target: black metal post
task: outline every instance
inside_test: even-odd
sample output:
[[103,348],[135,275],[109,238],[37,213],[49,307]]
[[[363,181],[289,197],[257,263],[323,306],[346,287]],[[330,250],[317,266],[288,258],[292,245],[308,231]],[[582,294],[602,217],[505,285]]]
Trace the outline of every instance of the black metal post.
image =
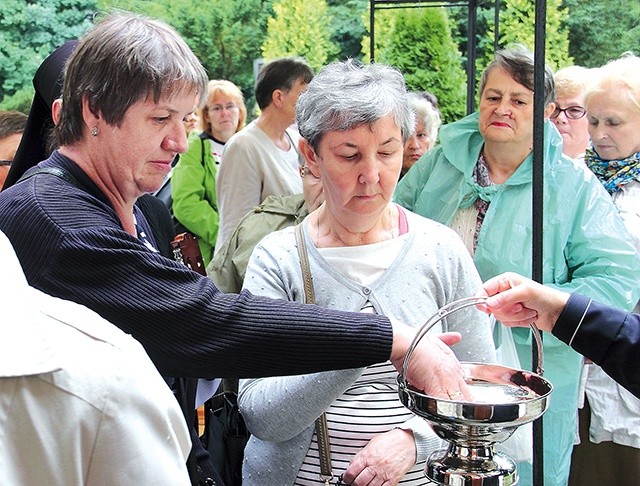
[[374,37],[375,9],[375,0],[370,0],[370,15],[369,20],[370,26],[369,24],[370,44],[370,62],[373,63],[374,61]]
[[476,35],[477,15],[477,0],[469,0],[468,5],[468,34],[467,63],[467,114],[472,114],[475,110],[475,82],[476,68],[475,63],[477,54],[476,51],[477,39]]
[[[535,43],[534,54],[535,58],[534,71],[534,134],[533,147],[532,226],[532,279],[540,283],[543,283],[543,228],[544,176],[544,86],[545,64],[546,0],[536,0],[535,11]],[[533,424],[533,484],[537,486],[544,486],[543,423],[541,416]],[[537,368],[538,358],[535,347],[533,347],[532,366],[533,371]]]
[[499,47],[499,34],[500,30],[499,28],[500,6],[500,0],[495,0],[494,9],[494,53],[498,51]]

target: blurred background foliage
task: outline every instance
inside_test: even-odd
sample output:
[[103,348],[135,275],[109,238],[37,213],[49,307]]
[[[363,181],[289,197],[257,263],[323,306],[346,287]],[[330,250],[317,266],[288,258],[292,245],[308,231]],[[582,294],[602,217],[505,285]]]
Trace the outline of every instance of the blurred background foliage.
[[[133,11],[165,20],[181,34],[202,62],[211,79],[228,79],[239,85],[246,97],[249,109],[253,104],[253,87],[256,70],[262,61],[284,56],[303,56],[316,71],[328,62],[351,57],[369,61],[369,0],[1,0],[0,5],[0,109],[16,109],[28,113],[33,94],[32,77],[42,60],[64,41],[81,36],[99,16],[114,9]],[[464,115],[466,90],[467,22],[467,7],[435,7],[376,9],[374,60],[394,65],[403,72],[410,90],[427,90],[439,97],[444,122],[450,122]],[[547,0],[546,53],[547,61],[554,70],[572,64],[595,68],[629,50],[640,55],[640,2],[636,0],[610,0],[603,2],[588,0]],[[533,50],[534,1],[528,0],[501,0],[497,43],[500,48],[515,43],[523,44]],[[479,1],[477,9],[478,22],[476,67],[479,73],[494,53],[494,0]]]

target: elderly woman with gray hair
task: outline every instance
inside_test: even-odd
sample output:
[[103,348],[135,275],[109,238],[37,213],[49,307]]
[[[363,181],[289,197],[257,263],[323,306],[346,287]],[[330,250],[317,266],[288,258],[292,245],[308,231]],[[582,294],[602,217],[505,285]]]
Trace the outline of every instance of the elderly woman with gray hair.
[[[317,306],[383,315],[419,326],[447,302],[472,295],[480,280],[470,257],[459,237],[450,229],[398,207],[391,200],[402,164],[403,145],[414,127],[414,116],[409,104],[402,75],[388,66],[347,61],[326,66],[300,97],[295,111],[301,136],[300,149],[312,174],[322,180],[325,202],[299,225],[267,235],[253,252],[243,285],[254,294],[301,302],[307,298],[298,250],[306,251]],[[318,485],[320,470],[316,419],[325,412],[331,453],[329,458],[335,477],[342,475],[347,484],[363,485],[396,484],[421,485],[430,482],[423,476],[424,460],[441,443],[424,420],[413,416],[400,402],[397,393],[397,375],[390,362],[364,368],[308,375],[242,380],[238,402],[252,436],[246,448],[242,484]],[[473,309],[448,318],[439,330],[460,332],[463,341],[452,348],[459,359],[494,362],[495,353],[488,319]]]
[[415,115],[415,129],[405,142],[402,167],[400,177],[402,177],[411,167],[418,160],[429,150],[435,146],[441,121],[440,113],[436,106],[437,100],[434,95],[424,92],[409,93],[409,103]]
[[[521,48],[499,51],[483,73],[480,84],[479,111],[440,129],[440,144],[421,158],[399,183],[394,199],[404,207],[456,229],[465,242],[484,281],[506,271],[528,275],[532,274],[532,183],[534,126],[533,92],[534,56]],[[555,111],[553,73],[547,67],[544,77],[544,123],[542,164],[544,168],[543,255],[543,283],[571,292],[578,292],[601,302],[630,310],[640,295],[640,262],[617,210],[594,176],[582,165],[563,155],[562,137],[547,118]],[[572,450],[575,438],[582,357],[551,334],[544,338],[545,375],[554,384],[553,399],[544,416],[544,481],[546,486],[567,486]],[[531,361],[531,336],[527,329],[504,330],[507,337],[511,334],[515,343],[521,368],[529,368]],[[532,473],[530,465],[520,463],[520,486],[532,485]]]
[[[634,243],[636,252],[640,254],[640,58],[633,55],[626,55],[604,65],[593,73],[592,82],[584,94],[591,145],[586,151],[584,159],[587,166],[596,176],[611,197]],[[640,476],[640,400],[615,382],[597,365],[588,362],[585,367],[585,390],[586,398],[579,414],[580,430],[580,444],[574,448],[570,485],[589,486],[599,484],[636,485]],[[640,303],[637,303],[634,312],[640,313]]]

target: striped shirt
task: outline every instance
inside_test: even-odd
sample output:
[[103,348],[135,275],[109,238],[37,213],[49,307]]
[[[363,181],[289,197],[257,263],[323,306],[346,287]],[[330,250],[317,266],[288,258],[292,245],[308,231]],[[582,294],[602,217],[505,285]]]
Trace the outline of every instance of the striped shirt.
[[[326,412],[330,442],[332,470],[335,478],[343,474],[355,455],[368,444],[371,439],[377,435],[401,426],[414,415],[399,401],[397,386],[397,369],[388,361],[368,367],[346,392],[333,403]],[[322,248],[318,250],[329,264],[353,280],[365,285],[371,283],[381,276],[384,271],[397,256],[403,245],[403,237],[375,244],[354,247]],[[295,486],[318,486],[320,470],[317,437],[315,431],[309,449],[296,478]],[[399,484],[415,486],[419,485],[432,484],[424,475],[425,462],[421,461],[412,467]],[[366,313],[376,313],[372,305],[368,300],[360,311]],[[434,435],[432,449],[438,449],[443,442]]]

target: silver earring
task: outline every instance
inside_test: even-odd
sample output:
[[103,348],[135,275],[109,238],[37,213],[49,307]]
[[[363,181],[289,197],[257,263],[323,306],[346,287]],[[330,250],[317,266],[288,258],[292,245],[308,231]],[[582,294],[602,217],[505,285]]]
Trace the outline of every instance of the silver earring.
[[91,135],[94,137],[96,137],[97,136],[99,132],[97,126],[94,126],[91,131]]

